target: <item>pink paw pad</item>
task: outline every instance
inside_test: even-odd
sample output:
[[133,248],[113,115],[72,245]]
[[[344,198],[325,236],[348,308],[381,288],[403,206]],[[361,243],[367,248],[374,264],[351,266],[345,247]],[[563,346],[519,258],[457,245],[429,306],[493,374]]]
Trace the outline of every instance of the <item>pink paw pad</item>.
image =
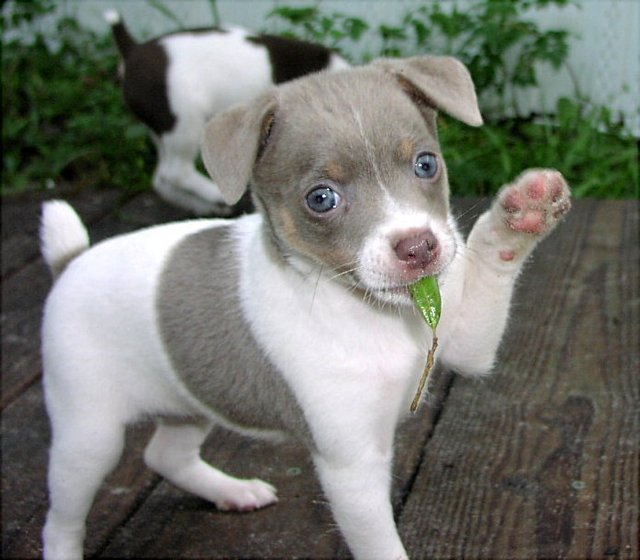
[[[560,172],[549,170],[534,170],[524,174],[513,184],[505,188],[501,196],[501,204],[506,215],[504,220],[510,229],[519,232],[537,235],[541,235],[549,231],[556,223],[570,208],[570,192]],[[511,260],[507,258],[500,256],[505,260]]]
[[515,259],[516,255],[515,251],[511,250],[504,250],[499,252],[499,255],[500,259],[506,262],[512,261]]

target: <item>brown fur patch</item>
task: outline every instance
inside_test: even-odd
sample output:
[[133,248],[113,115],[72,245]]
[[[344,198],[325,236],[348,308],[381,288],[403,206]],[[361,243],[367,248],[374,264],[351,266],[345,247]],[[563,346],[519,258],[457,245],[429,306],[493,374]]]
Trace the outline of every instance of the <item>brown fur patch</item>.
[[325,249],[322,249],[322,245],[309,241],[301,230],[294,217],[289,210],[285,208],[278,212],[279,225],[278,229],[279,231],[278,236],[285,241],[288,246],[294,249],[299,253],[322,263],[328,268],[334,270],[339,270],[352,259],[347,251],[344,251],[339,248],[329,246]]
[[[296,240],[300,240],[300,235],[294,219],[290,212],[284,207],[279,213],[279,217],[282,230],[286,239],[295,247],[296,245]],[[301,247],[297,247],[295,248],[301,249]]]
[[406,161],[412,161],[414,156],[415,146],[415,142],[410,138],[404,138],[400,144],[398,152],[401,160]]
[[326,167],[325,171],[329,179],[339,184],[343,184],[347,181],[346,172],[344,168],[340,163],[336,162],[330,162]]

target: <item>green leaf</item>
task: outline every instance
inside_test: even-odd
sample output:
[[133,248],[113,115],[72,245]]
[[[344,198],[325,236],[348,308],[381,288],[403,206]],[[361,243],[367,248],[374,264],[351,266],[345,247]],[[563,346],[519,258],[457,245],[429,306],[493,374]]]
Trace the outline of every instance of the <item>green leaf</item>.
[[343,26],[345,30],[353,41],[359,41],[364,32],[368,30],[369,26],[365,21],[359,18],[349,17],[345,19]]
[[428,325],[435,331],[441,315],[441,297],[437,279],[435,276],[428,276],[423,278],[419,281],[409,286],[409,290],[414,300]]

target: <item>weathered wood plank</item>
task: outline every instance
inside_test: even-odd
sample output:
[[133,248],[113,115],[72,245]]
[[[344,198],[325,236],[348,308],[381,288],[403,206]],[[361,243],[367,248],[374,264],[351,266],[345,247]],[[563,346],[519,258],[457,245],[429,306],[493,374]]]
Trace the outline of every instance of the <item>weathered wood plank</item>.
[[42,392],[33,387],[22,395],[20,401],[4,410],[1,418],[2,480],[2,558],[32,558],[41,556],[39,533],[42,529],[42,524],[46,499],[45,477],[49,434],[49,426],[42,402]]
[[[261,442],[251,441],[229,434],[217,433],[209,440],[205,455],[213,464],[231,474],[243,477],[258,477],[269,481],[279,488],[279,503],[266,509],[242,514],[219,512],[212,505],[184,493],[163,482],[157,487],[137,513],[120,528],[100,556],[110,557],[180,558],[187,557],[223,558],[228,557],[252,557],[258,554],[264,557],[336,557],[340,546],[339,535],[331,529],[331,518],[313,474],[312,466],[303,450],[294,446],[273,447]],[[307,527],[306,537],[301,529]]]
[[[46,475],[50,430],[44,407],[41,383],[36,383],[2,412],[2,558],[41,558],[41,533],[47,508]],[[117,526],[132,513],[159,479],[145,467],[142,461],[142,452],[151,432],[149,424],[129,429],[127,436],[127,446],[122,460],[117,468],[107,479],[97,497],[88,519],[87,549],[90,553],[103,546]]]
[[[248,478],[259,477],[275,485],[279,491],[279,503],[263,510],[243,514],[220,512],[202,500],[191,497],[163,482],[152,493],[138,512],[119,529],[100,556],[109,557],[181,558],[188,557],[225,558],[350,558],[349,553],[333,521],[329,507],[318,483],[307,450],[293,444],[275,446],[262,442],[249,440],[220,430],[210,436],[204,447],[204,457],[217,467],[235,476]],[[397,459],[394,474],[394,495],[399,507],[411,485],[416,468],[420,461],[423,443],[428,438],[450,380],[449,374],[442,374],[434,383],[429,403],[422,406],[417,415],[403,426],[397,441]]]
[[160,199],[152,192],[144,192],[131,200],[126,204],[114,209],[112,213],[103,220],[99,221],[90,228],[90,235],[92,244],[117,235],[137,230],[141,228],[174,221],[194,218],[193,215],[188,212],[169,205]]
[[[37,193],[31,196],[25,196],[2,201],[2,308],[0,314],[0,325],[2,329],[2,390],[1,407],[3,408],[38,379],[40,367],[39,349],[40,345],[40,326],[42,307],[51,284],[49,274],[40,257],[38,234],[41,206],[44,201],[58,195],[51,193]],[[89,226],[110,212],[129,196],[110,190],[85,190],[67,197]]]
[[[97,497],[88,519],[86,550],[89,556],[118,557],[301,557],[346,558],[348,553],[333,523],[330,512],[315,477],[307,452],[296,445],[273,446],[267,443],[249,440],[220,429],[213,432],[204,445],[204,456],[218,467],[240,477],[261,477],[277,485],[280,490],[280,504],[265,510],[247,514],[221,513],[211,505],[174,488],[146,469],[142,461],[142,453],[151,432],[151,426],[144,424],[129,431],[124,456],[116,470],[108,478]],[[2,417],[2,465],[3,523],[2,556],[6,558],[34,558],[41,554],[40,536],[47,505],[45,480],[49,429],[42,399],[42,386],[38,383],[7,408]],[[444,374],[435,385],[429,406],[423,406],[417,416],[403,427],[399,437],[395,480],[397,501],[405,494],[419,460],[424,440],[432,428],[433,415],[439,412],[440,403],[436,395],[446,390],[450,378]]]
[[[25,243],[23,265],[2,281],[2,305],[0,319],[3,335],[1,343],[2,353],[2,393],[1,404],[3,408],[38,379],[40,374],[40,326],[43,305],[51,285],[50,275],[38,254],[37,226],[39,222],[40,200],[18,205],[21,213],[33,219],[26,224],[31,231],[29,235],[22,236],[15,232],[17,226],[7,226],[7,231],[14,230],[9,239],[19,238],[21,244]],[[187,213],[169,206],[160,200],[152,193],[141,194],[120,207],[121,196],[110,195],[98,190],[95,196],[89,195],[71,201],[83,219],[87,220],[92,243],[149,225],[188,217]],[[19,264],[21,257],[15,253],[11,258],[11,268]],[[17,220],[17,213],[7,210],[7,214],[14,216],[13,220]],[[106,214],[108,205],[112,213]]]
[[482,381],[455,379],[443,416],[425,450],[424,463],[401,519],[401,530],[413,557],[520,558],[638,558],[638,496],[640,432],[639,333],[638,217],[636,203],[579,201],[561,229],[539,247],[520,284],[511,323],[494,377]]
[[[437,556],[494,557],[637,557],[638,509],[639,357],[638,350],[638,217],[635,203],[579,201],[566,223],[538,251],[521,282],[511,324],[496,375],[483,382],[455,379],[440,417],[440,403],[403,428],[399,434],[394,494],[404,539],[413,557]],[[303,450],[288,446],[282,449],[217,431],[207,442],[204,453],[217,465],[239,476],[261,476],[279,485],[281,504],[252,514],[226,514],[173,488],[145,469],[140,457],[151,427],[143,426],[130,432],[124,459],[100,492],[88,522],[87,552],[100,556],[183,557],[192,556],[223,557],[348,557]],[[17,389],[2,417],[3,558],[36,557],[40,552],[40,532],[46,506],[44,479],[48,430],[39,382],[39,306],[24,302],[46,292],[48,281],[43,265],[35,262],[12,273],[3,300],[3,339],[19,338],[25,345],[3,354],[3,390],[7,367],[17,375],[35,371],[33,380]],[[185,217],[149,195],[132,200],[118,215],[103,219],[90,228],[94,241],[150,224]],[[487,204],[483,201],[469,212],[465,202],[460,211],[468,222]],[[446,394],[449,381],[441,377],[436,394]],[[439,423],[430,439],[434,417]]]
[[26,264],[39,258],[39,248],[38,233],[40,222],[41,205],[44,201],[60,197],[70,202],[79,213],[85,224],[91,224],[112,211],[118,205],[131,196],[114,190],[104,190],[86,189],[65,198],[64,193],[46,192],[6,199],[0,204],[2,233],[1,274],[3,279],[16,272]]
[[49,272],[41,261],[35,261],[2,283],[2,308],[0,312],[0,325],[2,329],[1,351],[2,357],[2,390],[1,405],[3,409],[38,379],[40,374],[40,325],[43,305],[51,283]]

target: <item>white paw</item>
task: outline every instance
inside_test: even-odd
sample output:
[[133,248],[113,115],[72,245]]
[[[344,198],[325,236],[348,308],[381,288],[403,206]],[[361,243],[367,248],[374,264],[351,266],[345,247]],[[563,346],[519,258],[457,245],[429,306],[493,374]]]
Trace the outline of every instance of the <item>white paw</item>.
[[258,479],[252,479],[250,480],[238,480],[228,481],[223,488],[219,488],[220,495],[215,501],[217,508],[223,511],[250,511],[268,506],[278,501],[275,488],[271,485]]

